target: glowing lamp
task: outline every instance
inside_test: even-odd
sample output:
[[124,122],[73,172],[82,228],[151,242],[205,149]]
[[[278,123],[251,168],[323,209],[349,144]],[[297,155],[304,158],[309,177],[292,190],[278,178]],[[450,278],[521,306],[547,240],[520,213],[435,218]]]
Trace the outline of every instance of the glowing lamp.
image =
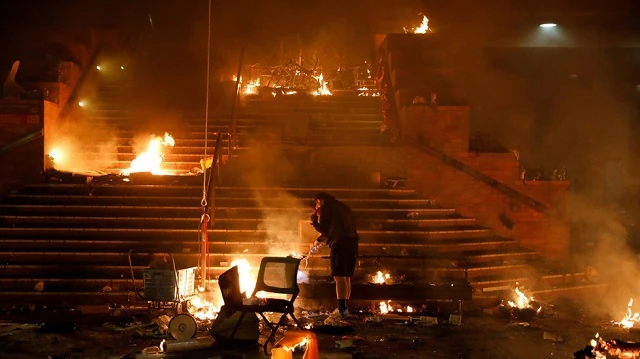
[[87,106],[86,105],[86,102],[82,101],[79,101],[78,104],[78,106],[83,107]]
[[97,65],[96,68],[99,72],[101,70],[101,66],[99,65]]
[[121,70],[124,70],[125,68],[123,64],[121,67],[120,65]]
[[557,24],[553,23],[542,23],[544,24],[540,24],[539,27],[544,28],[553,28],[557,26]]

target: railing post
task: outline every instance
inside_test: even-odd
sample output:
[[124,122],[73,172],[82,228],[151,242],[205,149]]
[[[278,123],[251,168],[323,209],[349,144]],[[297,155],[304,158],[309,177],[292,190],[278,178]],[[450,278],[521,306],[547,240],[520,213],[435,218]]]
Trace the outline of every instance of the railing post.
[[237,147],[236,146],[237,124],[236,116],[236,112],[238,100],[241,90],[241,81],[243,62],[245,49],[242,46],[241,50],[240,57],[236,79],[236,83],[235,92],[233,99],[231,117],[231,140],[233,148]]

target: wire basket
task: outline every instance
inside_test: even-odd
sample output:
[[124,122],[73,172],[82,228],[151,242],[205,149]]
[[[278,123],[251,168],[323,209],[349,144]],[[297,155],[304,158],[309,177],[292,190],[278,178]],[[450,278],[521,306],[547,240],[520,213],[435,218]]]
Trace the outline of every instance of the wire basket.
[[[196,266],[175,271],[171,270],[143,269],[143,286],[144,298],[149,301],[160,302],[175,302],[183,300],[195,294],[195,282]],[[178,287],[176,288],[174,275],[177,275]]]

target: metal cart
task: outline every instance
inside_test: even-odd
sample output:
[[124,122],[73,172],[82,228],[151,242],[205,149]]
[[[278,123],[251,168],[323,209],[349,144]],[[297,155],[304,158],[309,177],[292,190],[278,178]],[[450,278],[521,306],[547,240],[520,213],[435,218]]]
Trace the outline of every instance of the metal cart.
[[[137,298],[148,302],[150,309],[172,309],[179,313],[188,308],[189,300],[193,298],[196,294],[195,284],[195,275],[198,267],[191,267],[178,270],[177,271],[174,258],[171,253],[151,250],[137,250],[131,249],[128,254],[128,258],[134,289]],[[168,255],[171,261],[170,265],[172,269],[144,269],[142,274],[143,288],[138,288],[135,284],[135,276],[132,261],[132,255],[135,254],[163,254]]]

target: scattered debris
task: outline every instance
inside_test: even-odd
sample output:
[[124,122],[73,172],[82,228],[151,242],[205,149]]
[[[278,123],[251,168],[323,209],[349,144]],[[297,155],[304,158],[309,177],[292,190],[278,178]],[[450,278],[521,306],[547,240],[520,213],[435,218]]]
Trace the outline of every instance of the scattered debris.
[[339,349],[350,348],[354,346],[353,341],[351,340],[336,340],[335,343],[335,348]]
[[546,331],[544,331],[543,334],[543,339],[546,340],[550,340],[556,342],[564,342],[564,338],[560,335],[559,334]]

